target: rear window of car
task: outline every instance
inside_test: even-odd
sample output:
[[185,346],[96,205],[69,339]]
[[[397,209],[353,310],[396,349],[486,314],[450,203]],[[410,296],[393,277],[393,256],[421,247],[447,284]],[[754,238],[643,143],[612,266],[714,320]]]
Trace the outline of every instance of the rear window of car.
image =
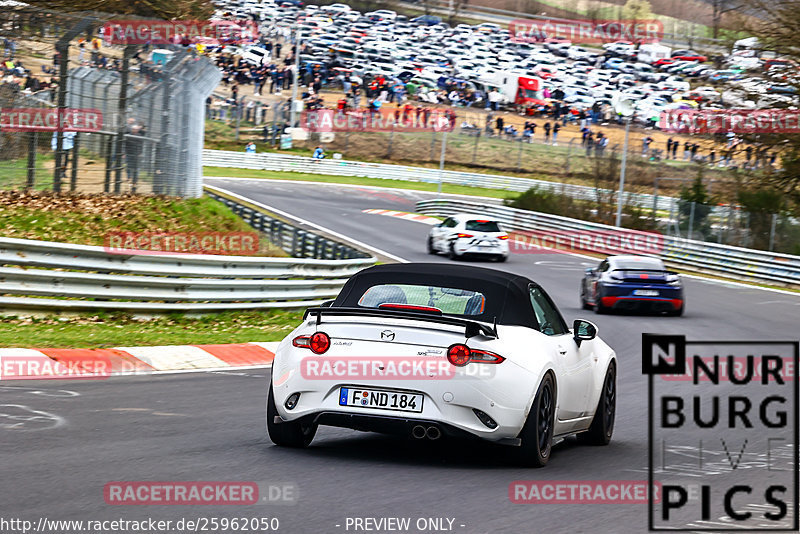
[[384,304],[393,304],[428,307],[439,309],[443,314],[452,315],[480,315],[485,310],[486,298],[482,293],[468,290],[426,285],[386,284],[373,286],[366,290],[359,300],[358,305],[362,307],[377,308]]
[[471,221],[467,221],[465,229],[470,231],[487,232],[499,232],[501,231],[496,221],[482,220],[473,220]]

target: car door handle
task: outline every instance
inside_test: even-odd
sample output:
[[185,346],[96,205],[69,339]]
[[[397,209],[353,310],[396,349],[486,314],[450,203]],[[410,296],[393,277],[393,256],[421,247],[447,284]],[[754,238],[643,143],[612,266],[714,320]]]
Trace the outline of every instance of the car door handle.
[[559,354],[562,355],[562,356],[567,354],[567,350],[562,347],[559,347]]

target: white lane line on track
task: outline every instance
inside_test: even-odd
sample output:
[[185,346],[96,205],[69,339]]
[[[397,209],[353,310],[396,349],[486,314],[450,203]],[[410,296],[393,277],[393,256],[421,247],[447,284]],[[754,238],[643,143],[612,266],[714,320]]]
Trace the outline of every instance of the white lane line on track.
[[[731,287],[760,290],[796,297],[800,297],[800,293],[774,288],[758,286],[734,281],[718,280],[696,275],[683,273],[681,276],[706,283]],[[352,184],[339,184],[327,182],[320,182],[271,179],[212,177],[203,177],[211,179],[244,181],[265,182],[280,182],[285,183],[289,182],[320,185],[329,185],[340,187],[362,188],[367,187],[397,191],[411,191],[419,193],[431,193],[426,191],[401,189],[378,186],[360,186]],[[287,217],[302,221],[301,219],[264,205],[218,187],[208,186],[228,193],[235,196],[279,213]],[[598,258],[571,252],[560,252],[564,254],[599,263]],[[468,195],[447,194],[441,196],[452,196],[497,201],[498,199]],[[355,243],[359,242],[328,230],[313,223],[305,222],[308,224]],[[401,259],[386,252],[382,252],[386,256],[395,258],[400,262],[408,264],[408,260]],[[380,250],[365,244],[361,245],[373,250]]]
[[400,263],[409,263],[409,261],[400,257],[362,242],[301,218],[259,202],[249,198],[215,186],[207,185],[208,187],[239,199],[253,204],[271,212],[322,231],[342,240],[371,251],[377,254],[391,259]]

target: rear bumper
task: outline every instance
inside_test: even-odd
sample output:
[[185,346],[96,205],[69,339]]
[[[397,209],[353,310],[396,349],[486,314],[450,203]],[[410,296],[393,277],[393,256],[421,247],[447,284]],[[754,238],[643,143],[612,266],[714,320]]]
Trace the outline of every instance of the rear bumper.
[[320,425],[347,428],[360,431],[374,432],[405,437],[411,436],[414,428],[420,425],[425,428],[434,427],[438,428],[444,436],[462,439],[479,439],[476,435],[445,422],[396,416],[387,416],[330,412],[322,412],[307,416],[303,418]]
[[[491,441],[516,439],[525,421],[527,409],[535,392],[538,378],[525,369],[505,361],[503,365],[487,365],[471,364],[465,368],[481,374],[474,376],[455,376],[449,379],[411,380],[355,380],[346,378],[342,381],[305,379],[297,369],[287,372],[282,370],[283,365],[279,356],[273,366],[273,390],[278,414],[286,421],[315,420],[320,424],[380,432],[409,435],[413,427],[420,424],[437,426],[446,435],[469,435]],[[342,386],[421,394],[423,399],[421,412],[408,412],[366,407],[340,406],[340,390]],[[292,393],[300,393],[296,406],[291,410],[286,408],[285,402]],[[487,415],[496,423],[493,428],[484,424],[476,412],[476,408]],[[482,376],[485,371],[494,376]]]
[[460,256],[489,257],[496,257],[501,256],[506,258],[509,254],[509,247],[507,241],[499,241],[495,247],[481,247],[477,245],[470,245],[467,243],[460,243],[458,239],[454,244],[453,248],[456,253]]
[[683,298],[677,298],[649,297],[627,296],[605,296],[601,298],[602,305],[607,308],[625,310],[647,309],[655,311],[678,311],[683,305]]

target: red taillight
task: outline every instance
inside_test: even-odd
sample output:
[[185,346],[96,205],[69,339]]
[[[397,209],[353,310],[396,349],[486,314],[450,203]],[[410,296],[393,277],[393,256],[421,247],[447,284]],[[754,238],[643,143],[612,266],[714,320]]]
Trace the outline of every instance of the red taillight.
[[449,347],[447,353],[447,357],[451,364],[455,366],[464,366],[469,363],[471,351],[466,345],[460,344],[454,344]]
[[472,234],[460,233],[458,235],[457,233],[457,238],[470,238],[474,237]]
[[503,362],[505,358],[492,352],[478,349],[471,349],[467,346],[463,344],[454,344],[449,347],[447,353],[448,361],[455,366],[464,366],[469,363],[498,364]]
[[323,332],[317,332],[310,336],[306,335],[295,337],[293,341],[293,346],[300,348],[307,348],[317,354],[321,354],[327,351],[330,346],[330,337]]
[[328,335],[323,332],[315,332],[310,338],[310,349],[316,354],[321,354],[325,352],[329,349],[330,345],[330,339]]
[[498,239],[503,240],[508,240],[509,238],[508,234],[504,235],[497,236]]

